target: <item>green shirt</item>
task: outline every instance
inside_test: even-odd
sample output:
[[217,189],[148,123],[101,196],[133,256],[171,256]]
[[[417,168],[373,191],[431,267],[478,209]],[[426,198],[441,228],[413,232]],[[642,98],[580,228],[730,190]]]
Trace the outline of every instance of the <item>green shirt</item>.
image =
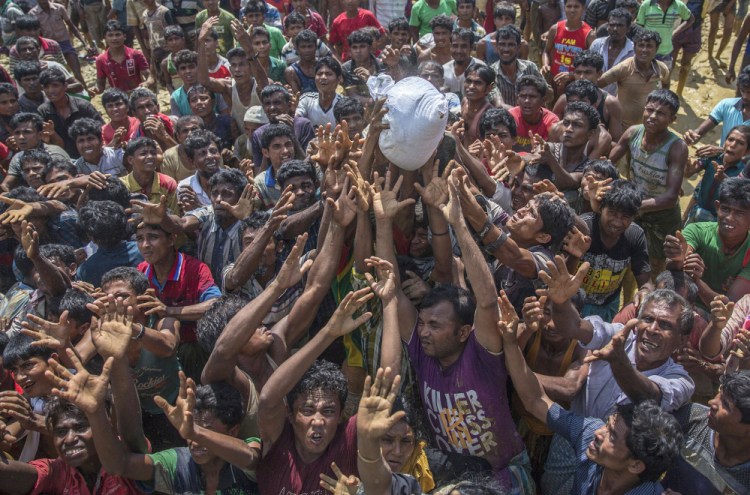
[[276,58],[281,59],[281,55],[282,49],[286,43],[286,41],[283,35],[281,30],[273,26],[264,23],[264,27],[269,31],[270,37],[270,41],[271,47],[270,56]]
[[440,0],[438,7],[434,9],[427,4],[425,0],[419,0],[413,5],[409,24],[410,26],[419,28],[419,37],[431,32],[429,24],[432,19],[438,15],[445,14],[449,16],[453,16],[457,15],[457,9],[456,0]]
[[[213,27],[218,36],[218,53],[225,57],[227,52],[235,46],[234,38],[231,29],[231,21],[237,18],[231,13],[223,9],[219,9],[219,22]],[[196,29],[200,30],[201,26],[209,19],[208,10],[203,10],[196,15]]]
[[658,55],[669,55],[673,52],[672,37],[672,33],[678,18],[682,21],[686,21],[690,18],[691,13],[686,4],[679,0],[674,0],[668,5],[666,13],[660,8],[656,0],[645,0],[641,5],[638,12],[636,21],[638,25],[642,26],[649,30],[659,33],[661,39],[661,43],[657,52]]
[[284,75],[287,65],[281,60],[272,56],[270,58],[270,71],[268,77],[275,82],[278,82],[282,84],[286,84],[285,75]]
[[702,279],[712,290],[720,294],[725,294],[737,276],[750,281],[750,267],[748,263],[750,255],[750,235],[747,236],[743,244],[735,250],[733,255],[724,255],[718,232],[718,224],[714,222],[700,222],[688,225],[682,232],[687,242],[702,258],[706,266]]

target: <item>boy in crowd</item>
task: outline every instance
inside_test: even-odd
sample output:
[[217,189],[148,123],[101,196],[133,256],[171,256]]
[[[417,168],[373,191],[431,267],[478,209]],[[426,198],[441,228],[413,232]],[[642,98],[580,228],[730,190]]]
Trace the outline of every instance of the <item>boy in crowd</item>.
[[153,82],[148,63],[141,51],[133,49],[125,45],[125,29],[118,21],[108,21],[105,28],[105,37],[108,48],[96,58],[97,81],[96,92],[101,94],[105,89],[105,84],[109,83],[110,87],[119,89],[127,93],[140,86],[150,86]]
[[69,133],[70,126],[80,118],[90,118],[104,125],[102,117],[92,104],[83,99],[66,94],[67,88],[67,79],[61,71],[54,69],[45,69],[40,75],[40,83],[48,101],[39,107],[39,113],[45,121],[51,121],[55,127],[50,141],[60,146],[73,158],[78,158],[80,155],[73,139]]

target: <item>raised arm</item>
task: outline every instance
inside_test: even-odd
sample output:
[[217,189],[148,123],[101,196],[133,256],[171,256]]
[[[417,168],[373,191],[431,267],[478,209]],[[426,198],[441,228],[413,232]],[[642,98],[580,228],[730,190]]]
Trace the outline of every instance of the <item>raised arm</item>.
[[[400,209],[413,204],[413,199],[398,201],[397,194],[402,182],[402,177],[399,178],[393,188],[389,187],[391,176],[389,170],[384,180],[375,174],[374,184],[371,188],[373,206],[376,222],[376,244],[375,251],[377,257],[390,262],[392,266],[397,267],[397,262],[394,248],[393,233],[393,218]],[[399,329],[402,340],[408,342],[412,335],[417,319],[417,310],[401,289],[401,285],[398,272],[394,270],[397,288],[396,297],[398,303]]]
[[514,386],[526,410],[540,421],[546,424],[547,414],[550,408],[554,403],[545,393],[537,377],[527,364],[518,343],[517,337],[518,325],[518,317],[512,305],[502,290],[498,299],[503,317],[496,324],[497,331],[502,338],[506,365]]
[[[461,181],[461,177],[457,174],[453,174],[449,181],[449,202],[441,207],[442,213],[455,232],[465,267],[476,301],[476,307],[474,321],[475,335],[480,344],[491,353],[499,353],[502,349],[502,340],[496,329],[496,323],[500,317],[495,285],[492,275],[481,251],[469,232],[461,207],[458,191],[458,187],[468,187],[467,183]],[[464,176],[464,181],[469,180]]]
[[203,24],[199,33],[196,45],[198,57],[197,70],[199,83],[206,87],[211,92],[227,95],[231,87],[231,79],[221,79],[211,78],[209,74],[208,60],[205,46],[205,42],[211,30],[219,21],[218,17],[211,17]]
[[400,374],[402,355],[402,344],[399,331],[398,302],[396,298],[397,287],[394,267],[390,262],[376,257],[372,257],[365,260],[367,266],[374,269],[377,275],[377,280],[369,273],[364,274],[372,290],[381,300],[383,307],[383,328],[381,344],[381,366],[392,369],[396,374]]
[[296,385],[320,354],[332,344],[336,339],[349,333],[373,316],[367,311],[354,320],[352,315],[368,300],[374,296],[369,287],[355,292],[350,292],[342,301],[327,324],[304,346],[287,360],[271,375],[260,394],[259,411],[259,425],[261,436],[264,440],[263,452],[267,453],[282,433],[286,419],[284,399],[287,393]]
[[21,237],[21,243],[27,256],[32,262],[40,280],[47,288],[53,296],[62,296],[70,286],[70,280],[47,258],[40,253],[39,248],[39,236],[35,228],[30,222],[23,220],[21,223],[22,232]]
[[287,217],[287,213],[293,204],[294,198],[294,194],[286,190],[273,210],[269,219],[256,234],[250,245],[241,252],[232,269],[225,274],[223,286],[225,291],[231,292],[240,288],[252,277],[259,265],[264,251],[269,241],[273,236],[275,232]]
[[601,349],[594,351],[584,359],[584,363],[590,363],[597,360],[603,360],[608,362],[617,383],[632,402],[636,403],[646,400],[653,400],[660,403],[662,395],[661,390],[658,385],[636,369],[631,362],[624,347],[630,334],[638,324],[638,319],[631,319],[619,333],[614,336],[608,344]]
[[588,262],[582,263],[574,276],[569,273],[562,255],[556,255],[554,261],[547,262],[547,271],[540,272],[540,277],[547,286],[547,294],[553,303],[553,320],[558,331],[568,337],[573,338],[584,344],[588,344],[593,339],[593,327],[591,323],[581,317],[579,313],[573,305],[571,299],[581,286],[590,266]]
[[203,383],[211,383],[222,381],[233,383],[238,379],[236,366],[240,352],[261,324],[277,299],[283,294],[286,289],[295,285],[300,281],[304,272],[308,270],[313,263],[310,259],[301,268],[299,264],[300,256],[308,237],[305,233],[298,238],[295,244],[276,278],[269,283],[262,293],[243,308],[230,320],[219,337],[210,355],[202,373],[201,379]]
[[124,307],[122,299],[116,300],[109,295],[107,303],[99,312],[98,317],[93,320],[90,329],[91,340],[98,353],[105,359],[112,358],[112,365],[110,375],[110,381],[115,408],[115,413],[117,421],[117,432],[130,452],[145,454],[148,450],[148,444],[144,434],[142,423],[137,421],[132,421],[133,411],[140,410],[139,400],[128,359],[128,349],[133,339],[133,307]]
[[425,187],[415,182],[414,186],[421,197],[423,204],[427,209],[428,218],[432,239],[431,244],[435,261],[435,266],[431,275],[432,280],[439,283],[451,283],[453,276],[453,253],[448,223],[439,208],[448,201],[448,178],[455,162],[451,161],[445,168],[442,175],[438,174],[439,160],[435,160],[433,165],[429,163],[422,167],[422,174]]
[[403,419],[405,415],[405,411],[400,411],[390,414],[400,386],[400,376],[396,375],[391,381],[391,368],[379,368],[373,382],[370,376],[366,377],[364,387],[363,396],[359,404],[357,415],[358,470],[365,493],[369,495],[392,495],[391,482],[392,472],[388,463],[381,453],[380,441],[394,425]]
[[228,463],[244,470],[254,470],[260,458],[260,444],[256,442],[246,443],[244,439],[217,432],[194,424],[193,416],[195,408],[195,384],[192,379],[187,379],[183,371],[179,371],[180,385],[179,392],[174,406],[170,405],[165,399],[160,396],[154,397],[154,401],[164,412],[168,420],[178,431],[183,439],[189,442],[194,442]]

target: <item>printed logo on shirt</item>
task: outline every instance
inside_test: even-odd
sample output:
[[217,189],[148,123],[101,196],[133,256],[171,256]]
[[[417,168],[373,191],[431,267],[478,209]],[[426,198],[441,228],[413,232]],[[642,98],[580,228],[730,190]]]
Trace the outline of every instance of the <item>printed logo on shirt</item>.
[[448,394],[432,389],[424,383],[423,396],[429,422],[436,437],[439,449],[463,453],[481,457],[490,454],[498,446],[494,433],[490,430],[494,422],[486,414],[475,390],[463,392]]
[[126,65],[127,71],[129,76],[135,76],[136,72],[135,61],[134,59],[127,59],[126,61]]

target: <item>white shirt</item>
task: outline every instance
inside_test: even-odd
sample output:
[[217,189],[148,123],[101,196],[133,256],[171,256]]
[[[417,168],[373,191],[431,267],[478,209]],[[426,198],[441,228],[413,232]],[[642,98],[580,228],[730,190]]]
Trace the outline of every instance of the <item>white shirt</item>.
[[304,117],[308,119],[314,127],[331,123],[333,128],[336,124],[333,109],[342,96],[337,93],[329,109],[321,109],[318,92],[309,92],[301,95],[297,107],[295,114],[296,117]]
[[200,181],[198,177],[198,172],[182,180],[178,184],[178,190],[181,188],[187,188],[191,189],[195,192],[198,199],[202,205],[211,205],[211,199],[205,190],[201,187]]
[[[444,85],[447,89],[447,91],[462,95],[463,93],[463,85],[465,78],[464,74],[456,75],[455,72],[455,61],[452,60],[443,65],[444,73]],[[477,58],[472,57],[469,65],[474,63],[482,65],[487,65]]]

